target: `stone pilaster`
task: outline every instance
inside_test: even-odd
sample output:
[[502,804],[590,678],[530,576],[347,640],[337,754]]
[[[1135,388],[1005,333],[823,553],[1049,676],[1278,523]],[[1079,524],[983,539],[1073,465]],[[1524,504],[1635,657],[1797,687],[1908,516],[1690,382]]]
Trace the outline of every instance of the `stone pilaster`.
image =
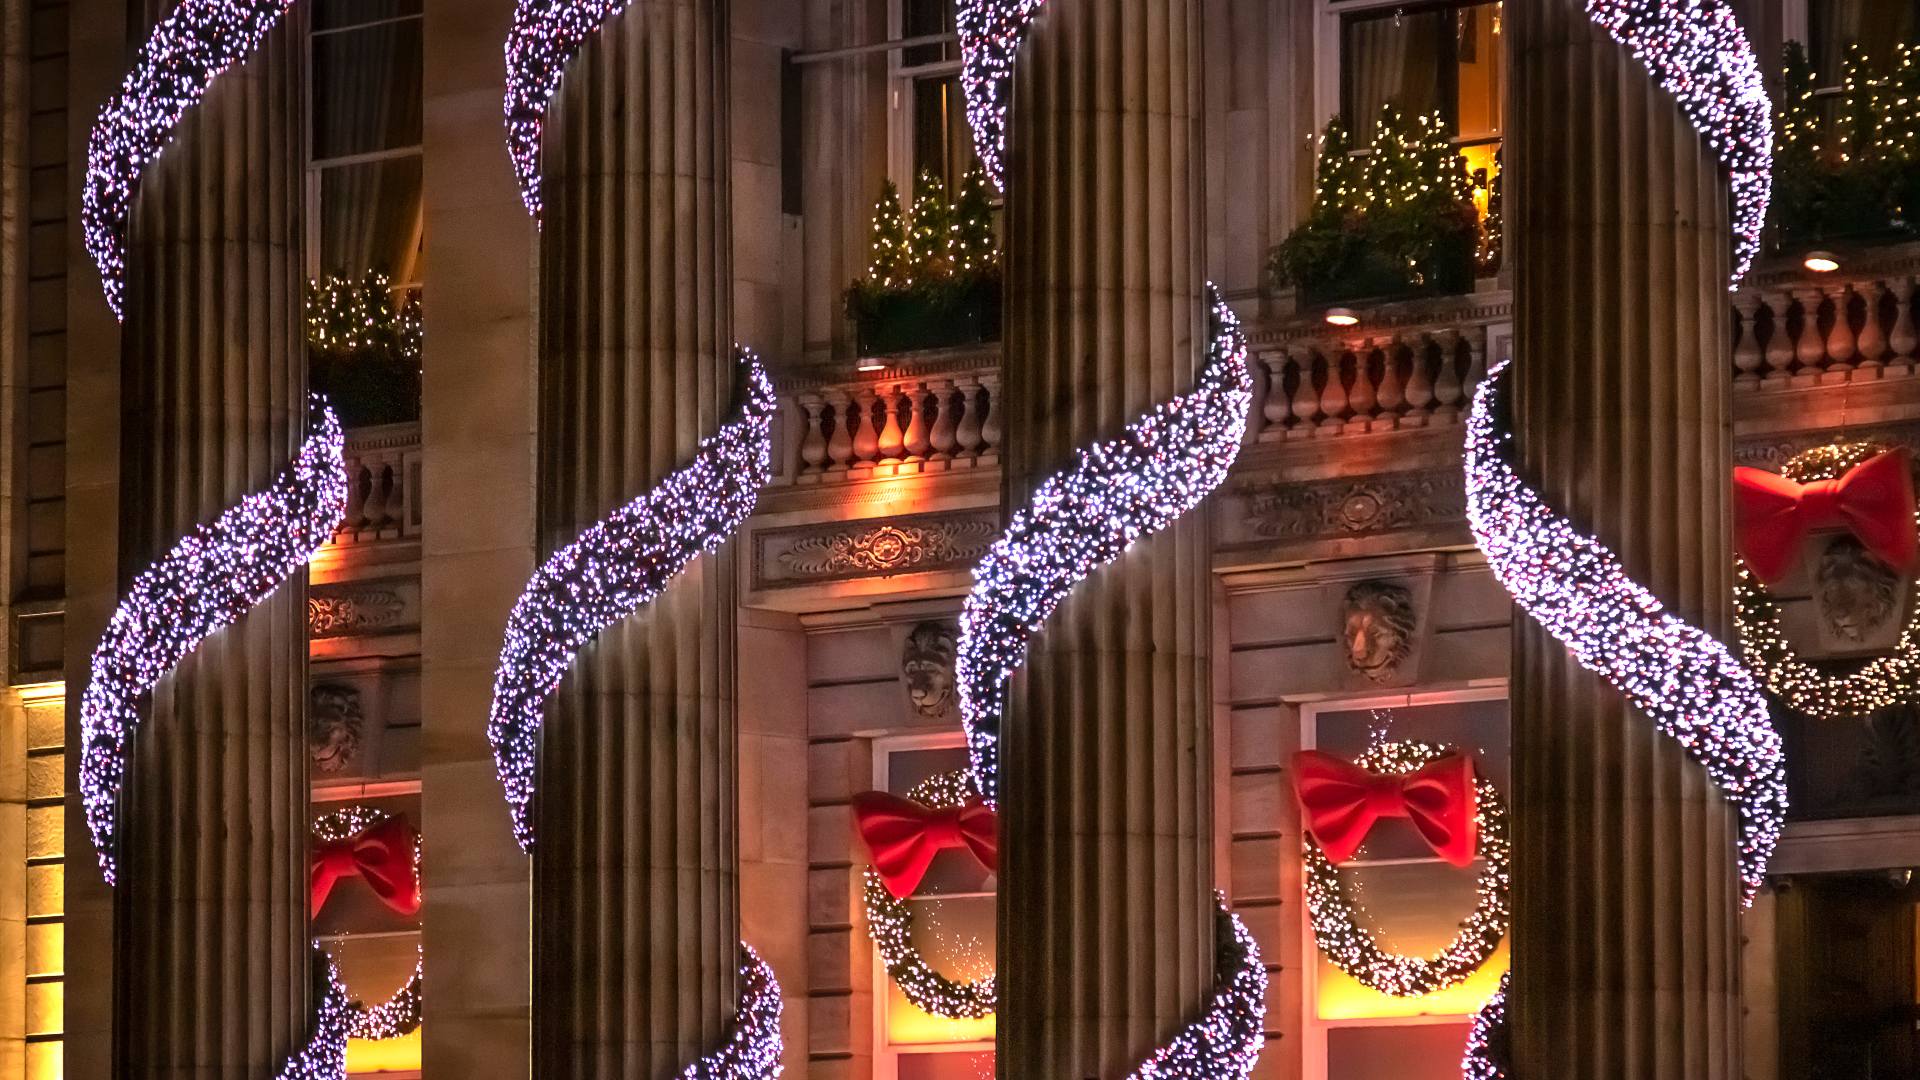
[[[1516,423],[1524,471],[1551,503],[1618,551],[1633,576],[1684,617],[1724,637],[1730,626],[1730,361],[1726,285],[1731,249],[1726,181],[1714,155],[1638,62],[1590,23],[1579,0],[1515,0],[1506,6],[1514,69],[1508,191],[1515,272]],[[1514,1030],[1519,1076],[1723,1080],[1739,1076],[1738,947],[1734,815],[1700,767],[1531,622],[1516,622],[1514,672]]]
[[[231,627],[211,637],[156,689],[148,722],[134,740],[122,810],[121,880],[115,895],[115,1076],[257,1080],[305,1042],[311,1017],[306,883],[305,586],[301,575]],[[121,570],[123,583],[192,529],[265,484],[290,458],[301,437],[305,394],[301,256],[305,8],[295,6],[252,59],[222,76],[144,178],[133,216],[122,365]]]
[[[1005,731],[1000,894],[1000,1076],[1120,1077],[1204,1009],[1213,971],[1209,537],[1203,516],[1196,513],[1087,580],[1051,620],[1015,684]],[[1007,418],[1010,506],[1090,441],[1117,436],[1130,418],[1189,388],[1205,357],[1199,0],[1051,0],[1037,21],[1017,67],[1008,173]]]
[[[736,567],[731,547],[700,559],[647,609],[588,645],[556,696],[541,751],[534,872],[534,1072],[541,1077],[669,1076],[723,1040],[734,1006],[738,939],[734,667]],[[543,552],[556,548],[684,463],[734,406],[727,157],[727,6],[724,0],[637,0],[593,38],[569,68],[547,129],[545,216],[540,242],[539,527]]]

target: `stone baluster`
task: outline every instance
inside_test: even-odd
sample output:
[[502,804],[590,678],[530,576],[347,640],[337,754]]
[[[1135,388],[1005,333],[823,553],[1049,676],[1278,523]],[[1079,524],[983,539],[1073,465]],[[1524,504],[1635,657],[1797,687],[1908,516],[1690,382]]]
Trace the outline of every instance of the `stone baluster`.
[[1287,374],[1291,367],[1291,361],[1284,349],[1261,353],[1259,358],[1266,375],[1266,392],[1261,403],[1259,430],[1256,435],[1259,441],[1276,441],[1286,438],[1286,427],[1292,408],[1292,400],[1286,389]]
[[1793,385],[1797,356],[1789,330],[1792,302],[1790,294],[1780,291],[1764,295],[1770,323],[1768,340],[1764,348],[1765,370],[1761,385],[1770,389]]
[[897,465],[905,453],[905,439],[900,420],[900,412],[903,407],[911,407],[911,399],[898,384],[878,388],[875,392],[882,415],[882,423],[877,437],[876,452],[879,463],[885,465]]
[[980,464],[990,466],[998,464],[1003,435],[1002,420],[1001,376],[996,373],[985,373],[980,378],[982,390],[980,396],[985,412],[982,420]]
[[1761,382],[1760,370],[1765,360],[1758,342],[1758,318],[1761,306],[1759,296],[1751,291],[1742,291],[1735,296],[1734,306],[1738,314],[1737,330],[1739,339],[1733,354],[1736,373],[1735,384],[1743,388],[1757,388]]
[[927,415],[933,403],[933,393],[923,384],[909,384],[902,390],[909,419],[903,439],[907,463],[922,463],[928,458],[931,448]]
[[1320,398],[1320,412],[1322,417],[1318,431],[1322,435],[1338,435],[1345,428],[1349,410],[1349,399],[1343,370],[1345,355],[1338,344],[1332,344],[1318,352],[1319,363],[1315,366],[1322,368],[1325,376]]
[[1378,400],[1377,391],[1377,378],[1374,373],[1372,344],[1370,340],[1358,343],[1351,351],[1353,382],[1348,394],[1350,414],[1343,430],[1349,434],[1366,432],[1372,428]]
[[980,399],[980,385],[976,376],[964,375],[957,380],[961,413],[956,434],[959,449],[955,458],[971,466],[976,462],[982,449],[982,436],[984,409]]
[[1466,336],[1469,352],[1469,359],[1466,389],[1469,400],[1486,379],[1489,361],[1488,353],[1489,345],[1488,328],[1484,325],[1476,325],[1469,330]]
[[391,473],[386,462],[376,456],[366,462],[367,486],[367,495],[364,513],[364,539],[379,539],[385,532],[392,515],[389,510],[392,481]]
[[1436,404],[1435,414],[1443,423],[1452,424],[1458,422],[1467,391],[1459,372],[1459,347],[1461,335],[1457,328],[1448,327],[1438,330],[1432,337],[1437,346],[1437,375],[1434,392]]
[[1374,424],[1374,430],[1392,430],[1400,426],[1402,408],[1406,401],[1401,370],[1403,346],[1401,338],[1393,336],[1381,340],[1378,345],[1382,366],[1377,400],[1379,415]]
[[1287,362],[1296,379],[1290,410],[1292,419],[1285,435],[1289,439],[1310,437],[1317,428],[1321,399],[1315,384],[1316,353],[1310,345],[1296,345],[1287,350]]
[[1405,426],[1423,427],[1432,422],[1436,397],[1433,372],[1434,360],[1434,336],[1421,331],[1402,335],[1401,340],[1410,359],[1410,374],[1406,391],[1407,412],[1400,422]]
[[1896,295],[1896,316],[1889,338],[1889,348],[1903,375],[1915,371],[1916,350],[1920,348],[1920,334],[1916,333],[1915,317],[1913,308],[1916,292],[1916,279],[1910,277],[1895,283]]
[[1884,282],[1876,280],[1865,284],[1863,301],[1865,318],[1857,338],[1859,376],[1872,379],[1881,377],[1887,358],[1887,342],[1882,320],[1886,290]]
[[1824,381],[1826,348],[1825,340],[1819,329],[1819,320],[1824,298],[1823,290],[1815,287],[1792,290],[1801,312],[1800,329],[1796,344],[1796,358],[1795,385],[1816,385]]
[[831,463],[826,470],[830,473],[843,473],[849,471],[855,456],[855,446],[851,432],[853,404],[845,390],[835,388],[826,392],[828,413],[833,423],[833,430],[827,442],[827,452]]
[[804,412],[803,433],[799,448],[801,482],[812,482],[817,480],[827,461],[827,440],[822,428],[824,403],[819,395],[805,392],[799,396],[798,401]]
[[872,465],[878,460],[880,443],[875,415],[877,400],[877,395],[871,386],[862,385],[854,391],[853,428],[854,457],[853,468],[857,478],[871,475]]
[[[1732,246],[1727,179],[1712,150],[1639,61],[1590,19],[1579,0],[1506,0],[1513,114],[1504,153],[1518,183],[1507,195],[1514,270],[1515,360],[1510,380],[1517,467],[1546,502],[1619,552],[1627,572],[1679,616],[1724,638],[1731,624],[1731,381],[1728,278]],[[1512,811],[1514,823],[1511,1025],[1512,1075],[1535,1080],[1736,1080],[1743,1075],[1735,813],[1704,770],[1673,740],[1524,614],[1513,623]],[[1816,327],[1804,334],[1823,353]]]
[[1856,349],[1851,313],[1854,293],[1850,285],[1841,284],[1822,291],[1828,295],[1832,310],[1832,322],[1824,345],[1828,360],[1823,382],[1842,382],[1851,375]]
[[930,399],[936,412],[929,439],[931,449],[930,460],[943,468],[951,461],[958,445],[957,434],[960,406],[960,398],[952,379],[937,379],[929,381]]

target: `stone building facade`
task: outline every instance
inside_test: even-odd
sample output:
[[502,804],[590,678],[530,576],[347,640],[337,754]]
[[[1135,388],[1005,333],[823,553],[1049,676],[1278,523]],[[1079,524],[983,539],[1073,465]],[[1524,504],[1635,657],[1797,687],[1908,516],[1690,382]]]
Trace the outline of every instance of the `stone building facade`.
[[[0,697],[0,1077],[266,1077],[307,1035],[316,936],[359,998],[377,1002],[424,972],[420,1023],[349,1047],[356,1075],[667,1077],[726,1038],[744,939],[782,981],[786,1075],[827,1080],[1123,1076],[1206,1005],[1215,976],[1214,890],[1252,930],[1269,977],[1261,1079],[1453,1077],[1470,1017],[1512,964],[1512,1041],[1521,1076],[1749,1079],[1920,1073],[1912,1012],[1920,998],[1920,731],[1911,705],[1826,721],[1775,703],[1795,806],[1766,889],[1741,911],[1729,812],[1704,773],[1514,607],[1467,530],[1463,419],[1490,367],[1514,358],[1522,463],[1549,499],[1610,544],[1673,611],[1734,641],[1732,472],[1842,441],[1920,448],[1920,242],[1910,232],[1827,243],[1838,269],[1809,270],[1807,245],[1782,239],[1733,293],[1727,179],[1674,100],[1572,0],[1048,0],[1016,68],[1005,195],[991,209],[1002,287],[964,340],[879,349],[846,300],[872,262],[874,196],[930,173],[959,190],[974,154],[964,118],[955,0],[629,0],[568,66],[545,122],[541,219],[522,205],[500,115],[513,0],[300,0],[188,117],[143,181],[131,216],[125,322],[107,307],[80,223],[90,128],[170,0],[1,0],[0,543],[8,687]],[[954,655],[972,571],[1037,484],[1192,381],[1204,357],[1208,282],[1245,323],[1256,383],[1245,442],[1226,483],[1195,512],[1098,573],[1047,625],[1012,693],[997,873],[946,853],[909,900],[921,949],[953,979],[1001,973],[999,1016],[934,1018],[896,988],[872,943],[854,801],[965,767]],[[347,419],[347,516],[306,571],[195,653],[156,689],[132,754],[117,888],[98,872],[77,779],[88,662],[128,581],[188,530],[264,484],[298,446],[310,384],[351,402],[311,335],[308,281],[378,271],[418,383]],[[1463,747],[1513,810],[1512,931],[1480,971],[1435,995],[1401,999],[1366,988],[1324,961],[1308,921],[1293,754],[1312,747],[1350,757],[1385,739]],[[542,560],[685,461],[737,404],[730,344],[761,353],[776,385],[772,476],[750,521],[640,613],[584,648],[548,712],[532,856],[516,845],[487,732],[506,620]],[[1451,286],[1334,301],[1273,274],[1274,250],[1315,213],[1323,125],[1392,103],[1440,114],[1505,245]],[[1785,630],[1803,656],[1842,664],[1903,651],[1911,588],[1840,551],[1779,587]],[[353,805],[400,817],[419,833],[420,908],[404,913],[349,880],[316,912],[307,896],[312,818]],[[1811,45],[1822,95],[1838,100],[1844,42],[1920,41],[1909,0],[1736,0],[1770,77],[1788,40]],[[1384,936],[1409,954],[1443,945],[1474,900],[1474,875],[1389,843],[1353,871]]]

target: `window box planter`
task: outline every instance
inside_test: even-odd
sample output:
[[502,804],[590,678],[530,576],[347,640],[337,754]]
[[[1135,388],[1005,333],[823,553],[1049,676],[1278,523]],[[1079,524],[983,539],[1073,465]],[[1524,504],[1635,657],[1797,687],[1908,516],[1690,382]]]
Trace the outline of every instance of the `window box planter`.
[[863,357],[885,356],[914,351],[979,344],[1000,339],[1002,310],[1001,281],[996,274],[966,282],[880,293],[855,292],[849,299],[849,312],[856,325],[858,354]]

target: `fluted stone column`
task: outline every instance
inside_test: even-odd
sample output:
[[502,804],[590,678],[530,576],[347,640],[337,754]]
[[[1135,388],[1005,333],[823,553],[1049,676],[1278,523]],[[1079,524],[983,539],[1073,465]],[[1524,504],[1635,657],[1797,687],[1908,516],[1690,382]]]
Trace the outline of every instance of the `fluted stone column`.
[[[1203,1010],[1213,971],[1209,536],[1202,515],[1195,513],[1086,581],[1051,620],[1015,684],[1005,734],[1001,817],[999,1074],[1005,1077],[1118,1078]],[[1190,387],[1205,358],[1207,317],[1201,256],[1201,110],[1198,0],[1050,0],[1017,64],[1008,177],[1006,377],[1010,505],[1071,460],[1076,447],[1119,434],[1129,419]]]
[[[116,1053],[118,1077],[259,1079],[305,1042],[311,1017],[306,882],[307,806],[305,578],[302,574],[233,626],[212,636],[155,690],[148,722],[135,738],[122,810],[121,873],[116,895]],[[305,7],[295,6],[252,60],[223,74],[145,177],[134,212],[123,342],[122,576],[130,578],[184,535],[264,484],[290,460],[301,436],[305,386],[302,323],[301,209]]]
[[[534,1072],[541,1077],[667,1077],[721,1043],[734,1007],[737,956],[736,739],[734,693],[735,561],[728,548],[701,558],[654,603],[586,648],[555,699],[541,752],[534,873]],[[545,217],[540,243],[539,510],[543,550],[555,549],[692,457],[699,439],[718,429],[737,399],[732,361],[726,135],[727,8],[723,0],[637,0],[589,43],[569,69],[547,131]]]
[[[1730,351],[1726,287],[1731,248],[1726,181],[1714,157],[1674,103],[1628,53],[1590,25],[1580,0],[1510,0],[1507,8],[1514,72],[1512,133],[1507,153],[1515,274],[1516,424],[1525,472],[1552,503],[1619,552],[1630,572],[1682,616],[1725,638],[1730,627]],[[1514,1030],[1519,1077],[1721,1080],[1740,1076],[1735,816],[1699,766],[1531,622],[1520,618],[1514,634]]]

